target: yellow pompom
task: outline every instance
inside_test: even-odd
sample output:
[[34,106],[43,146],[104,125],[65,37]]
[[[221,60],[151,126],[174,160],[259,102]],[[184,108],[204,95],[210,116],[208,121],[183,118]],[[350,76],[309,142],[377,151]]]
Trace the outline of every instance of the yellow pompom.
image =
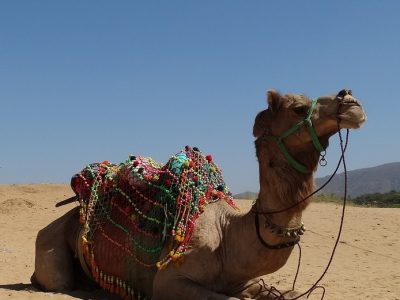
[[183,236],[180,235],[176,235],[175,238],[176,241],[179,242],[183,241]]
[[171,257],[173,261],[176,261],[180,258],[181,254],[180,253],[176,253],[171,256]]

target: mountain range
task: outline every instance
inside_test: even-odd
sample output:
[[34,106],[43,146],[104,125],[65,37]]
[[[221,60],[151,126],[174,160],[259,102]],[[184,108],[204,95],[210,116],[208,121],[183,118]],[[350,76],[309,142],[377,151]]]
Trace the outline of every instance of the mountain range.
[[[373,167],[353,170],[347,172],[348,182],[348,195],[351,197],[356,197],[364,194],[379,193],[386,193],[392,191],[400,191],[400,162],[396,162],[394,163],[389,163]],[[343,172],[335,175],[332,180],[322,191],[322,193],[329,194],[333,194],[339,196],[343,196],[344,184],[344,180],[345,176]],[[317,187],[322,186],[327,181],[330,176],[315,179]]]
[[[373,167],[358,169],[347,172],[348,184],[347,189],[348,187],[347,195],[353,198],[364,194],[379,193],[386,193],[392,191],[400,191],[400,162],[396,162],[392,163],[388,163]],[[345,173],[340,173],[335,175],[331,181],[321,192],[325,194],[333,194],[340,197],[343,196],[344,188],[344,183]],[[252,192],[246,192],[234,195],[234,198],[239,199],[256,199],[259,194]],[[330,176],[315,179],[317,187],[321,186],[328,180]]]

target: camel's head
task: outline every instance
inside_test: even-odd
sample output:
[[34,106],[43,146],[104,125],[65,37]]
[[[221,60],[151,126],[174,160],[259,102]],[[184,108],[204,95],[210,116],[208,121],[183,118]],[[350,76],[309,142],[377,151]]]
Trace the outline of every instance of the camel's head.
[[[325,96],[319,98],[313,101],[302,95],[288,94],[282,95],[273,90],[267,91],[268,104],[268,108],[257,115],[253,129],[253,133],[257,140],[257,149],[263,144],[271,143],[278,147],[286,159],[300,172],[305,173],[315,168],[314,164],[307,164],[305,156],[310,153],[319,153],[324,151],[328,145],[328,139],[341,128],[346,128],[351,129],[358,128],[366,121],[366,115],[359,101],[354,98],[350,90],[342,90],[337,95]],[[307,169],[302,168],[301,165]]]

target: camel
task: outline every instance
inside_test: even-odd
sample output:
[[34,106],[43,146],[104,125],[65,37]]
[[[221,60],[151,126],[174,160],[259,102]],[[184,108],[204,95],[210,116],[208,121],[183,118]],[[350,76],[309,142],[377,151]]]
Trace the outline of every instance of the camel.
[[[100,280],[100,285],[126,299],[211,299],[216,300],[239,299],[271,299],[275,297],[267,290],[263,290],[258,278],[276,271],[284,266],[305,229],[302,223],[302,213],[312,199],[301,201],[314,191],[314,175],[321,157],[328,146],[329,138],[342,128],[357,129],[366,121],[366,116],[360,103],[349,90],[342,90],[338,94],[320,97],[313,102],[304,95],[294,94],[281,94],[274,90],[268,90],[267,95],[268,107],[256,116],[253,131],[255,139],[256,156],[259,163],[259,195],[249,212],[238,212],[231,207],[227,201],[211,201],[197,219],[188,247],[178,262],[172,262],[162,268],[141,269],[138,275],[139,292],[129,289],[117,279],[115,289],[109,276]],[[30,280],[44,290],[60,292],[73,289],[83,272],[93,278],[93,266],[86,255],[82,255],[79,246],[82,242],[82,226],[79,221],[80,214],[78,206],[38,232],[36,243],[35,270]],[[164,245],[160,256],[166,258],[172,249]],[[294,295],[289,293],[284,297]],[[100,249],[102,245],[95,245]]]

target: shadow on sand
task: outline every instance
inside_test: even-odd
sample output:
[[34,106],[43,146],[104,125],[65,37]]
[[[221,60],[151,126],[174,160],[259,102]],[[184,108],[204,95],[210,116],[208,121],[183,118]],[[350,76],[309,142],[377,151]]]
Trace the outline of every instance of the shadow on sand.
[[[56,295],[69,295],[69,296],[81,299],[104,300],[117,300],[121,299],[117,296],[109,293],[103,290],[98,288],[83,290],[78,289],[61,293],[55,293],[47,292],[45,293]],[[14,291],[25,291],[31,293],[42,293],[44,292],[35,287],[31,284],[21,283],[14,283],[10,284],[1,284],[0,289],[4,289]]]

